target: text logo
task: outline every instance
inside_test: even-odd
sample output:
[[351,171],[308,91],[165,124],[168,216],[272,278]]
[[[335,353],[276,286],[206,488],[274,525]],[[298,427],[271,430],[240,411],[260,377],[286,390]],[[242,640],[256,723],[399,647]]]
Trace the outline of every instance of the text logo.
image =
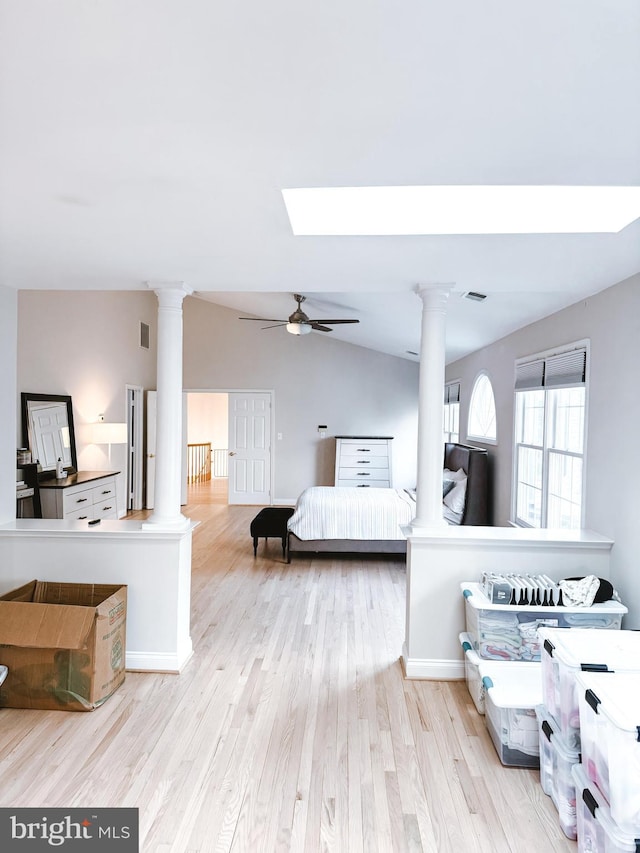
[[53,850],[98,852],[139,853],[138,808],[71,809],[49,808],[0,808],[0,850],[7,853],[39,853]]

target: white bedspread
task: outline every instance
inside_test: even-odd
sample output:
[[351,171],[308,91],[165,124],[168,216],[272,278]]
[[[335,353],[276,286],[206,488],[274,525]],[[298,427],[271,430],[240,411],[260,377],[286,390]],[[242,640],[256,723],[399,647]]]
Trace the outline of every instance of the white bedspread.
[[405,539],[399,526],[409,524],[415,514],[415,499],[409,491],[384,488],[308,487],[298,498],[296,510],[289,520],[287,528],[302,540],[346,539],[361,540],[400,540]]

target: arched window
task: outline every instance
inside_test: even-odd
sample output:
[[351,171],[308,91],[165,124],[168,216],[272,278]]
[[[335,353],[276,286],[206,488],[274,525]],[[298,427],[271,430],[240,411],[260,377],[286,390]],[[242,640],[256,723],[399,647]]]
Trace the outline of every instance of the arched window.
[[487,374],[481,373],[476,380],[471,395],[469,408],[468,427],[467,433],[469,438],[496,442],[496,414],[494,394],[491,382]]

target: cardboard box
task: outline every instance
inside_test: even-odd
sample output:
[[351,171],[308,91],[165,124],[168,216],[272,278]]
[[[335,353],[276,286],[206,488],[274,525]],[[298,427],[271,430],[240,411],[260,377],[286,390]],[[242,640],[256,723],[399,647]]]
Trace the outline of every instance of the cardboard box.
[[125,669],[127,586],[122,585],[61,583],[35,580],[0,597],[0,664],[8,667],[7,679],[0,686],[0,707],[58,710],[90,711],[102,704],[124,681]]

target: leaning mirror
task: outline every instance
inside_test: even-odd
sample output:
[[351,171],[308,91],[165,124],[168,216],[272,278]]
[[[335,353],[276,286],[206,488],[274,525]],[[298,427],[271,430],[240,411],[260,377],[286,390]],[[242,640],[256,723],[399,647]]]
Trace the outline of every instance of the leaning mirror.
[[43,474],[55,474],[56,462],[61,457],[65,470],[69,473],[77,473],[77,461],[71,396],[61,395],[26,393],[21,393],[22,405],[23,439],[31,451],[32,460],[40,463]]

